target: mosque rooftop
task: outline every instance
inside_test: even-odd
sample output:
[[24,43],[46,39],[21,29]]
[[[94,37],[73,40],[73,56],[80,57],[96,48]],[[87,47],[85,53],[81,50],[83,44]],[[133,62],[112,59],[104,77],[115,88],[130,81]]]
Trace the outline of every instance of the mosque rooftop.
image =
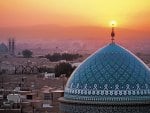
[[114,38],[115,36],[114,27],[112,24],[112,33],[111,31],[112,42],[97,51],[84,61],[73,73],[69,79],[66,85],[64,93],[64,98],[61,99],[61,100],[73,102],[83,102],[104,103],[141,103],[145,103],[150,102],[150,70],[148,66],[131,52],[123,47],[115,43]]
[[129,51],[117,44],[116,45],[114,42],[107,45],[96,52],[83,62],[74,72],[69,79],[66,86],[65,91],[64,98],[69,100],[92,101],[111,101],[109,102],[116,101],[137,101],[150,100],[150,70],[142,61]]

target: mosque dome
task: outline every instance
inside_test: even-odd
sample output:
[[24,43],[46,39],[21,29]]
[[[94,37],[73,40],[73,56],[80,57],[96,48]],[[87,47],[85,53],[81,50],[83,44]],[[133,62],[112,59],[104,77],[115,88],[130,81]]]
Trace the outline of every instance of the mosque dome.
[[150,101],[150,70],[142,61],[129,51],[117,44],[113,43],[111,43],[102,48],[96,52],[84,61],[73,73],[67,82],[64,94],[64,99],[70,101],[68,100],[84,102],[86,101],[99,102],[108,102],[106,103],[112,102],[110,103],[121,102],[134,103],[145,102]]
[[64,93],[64,97],[59,98],[60,104],[60,113],[150,113],[150,71],[149,67],[132,53],[114,42],[115,33],[112,25],[112,30],[111,35],[112,39],[112,43],[111,43],[100,49],[88,58],[73,72],[66,85]]
[[3,43],[1,44],[0,45],[0,53],[4,54],[8,53],[8,49],[6,45]]

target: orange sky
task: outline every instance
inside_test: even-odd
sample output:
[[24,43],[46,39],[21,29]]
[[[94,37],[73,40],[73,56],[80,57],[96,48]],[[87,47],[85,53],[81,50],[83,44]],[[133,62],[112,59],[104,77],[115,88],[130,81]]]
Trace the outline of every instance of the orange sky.
[[[150,0],[1,0],[0,3],[0,26],[19,26],[26,25],[47,24],[54,24],[66,26],[80,26],[84,25],[103,26],[108,27],[108,23],[112,20],[116,20],[118,23],[118,27],[120,27],[125,28],[130,27],[134,29],[142,29],[149,28],[150,30]],[[136,27],[141,27],[139,28]]]
[[117,40],[123,41],[133,39],[133,40],[138,39],[145,39],[149,41],[150,33],[150,0],[0,0],[0,39],[6,40],[10,36],[14,37],[18,40],[23,40],[25,41],[29,39],[35,42],[35,41],[42,42],[43,40],[48,41],[52,39],[81,39],[93,39],[97,40],[104,39],[103,41],[110,40],[110,28],[109,24],[111,20],[117,20]]

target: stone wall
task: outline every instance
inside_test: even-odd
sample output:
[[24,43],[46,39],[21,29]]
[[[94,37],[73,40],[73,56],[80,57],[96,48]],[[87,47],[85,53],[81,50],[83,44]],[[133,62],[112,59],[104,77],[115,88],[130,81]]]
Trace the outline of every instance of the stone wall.
[[75,103],[77,104],[65,103],[61,102],[60,105],[60,113],[150,113],[150,103],[149,105],[143,104],[139,105],[141,104],[125,105],[102,105],[86,104],[79,104]]

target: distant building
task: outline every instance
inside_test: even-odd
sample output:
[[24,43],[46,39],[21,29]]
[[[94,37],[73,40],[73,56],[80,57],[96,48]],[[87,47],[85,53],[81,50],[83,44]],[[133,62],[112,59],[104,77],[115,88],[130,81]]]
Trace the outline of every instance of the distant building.
[[21,99],[20,94],[11,94],[7,95],[7,98],[9,102],[12,101],[15,103],[20,103],[21,101]]
[[44,78],[47,78],[45,79],[50,78],[52,79],[55,78],[55,73],[49,73],[45,72],[44,74]]
[[7,74],[14,74],[15,70],[15,66],[9,62],[7,61],[3,61],[1,62],[0,63],[0,72],[3,70],[5,70]]
[[15,42],[14,38],[10,38],[8,41],[8,48],[6,44],[2,43],[0,45],[0,53],[1,57],[3,55],[9,55],[14,56],[15,54]]
[[13,56],[15,55],[15,42],[14,38],[10,38],[8,41],[9,50],[9,54]]
[[8,53],[8,46],[7,48],[6,44],[2,43],[0,45],[0,55],[7,55]]

